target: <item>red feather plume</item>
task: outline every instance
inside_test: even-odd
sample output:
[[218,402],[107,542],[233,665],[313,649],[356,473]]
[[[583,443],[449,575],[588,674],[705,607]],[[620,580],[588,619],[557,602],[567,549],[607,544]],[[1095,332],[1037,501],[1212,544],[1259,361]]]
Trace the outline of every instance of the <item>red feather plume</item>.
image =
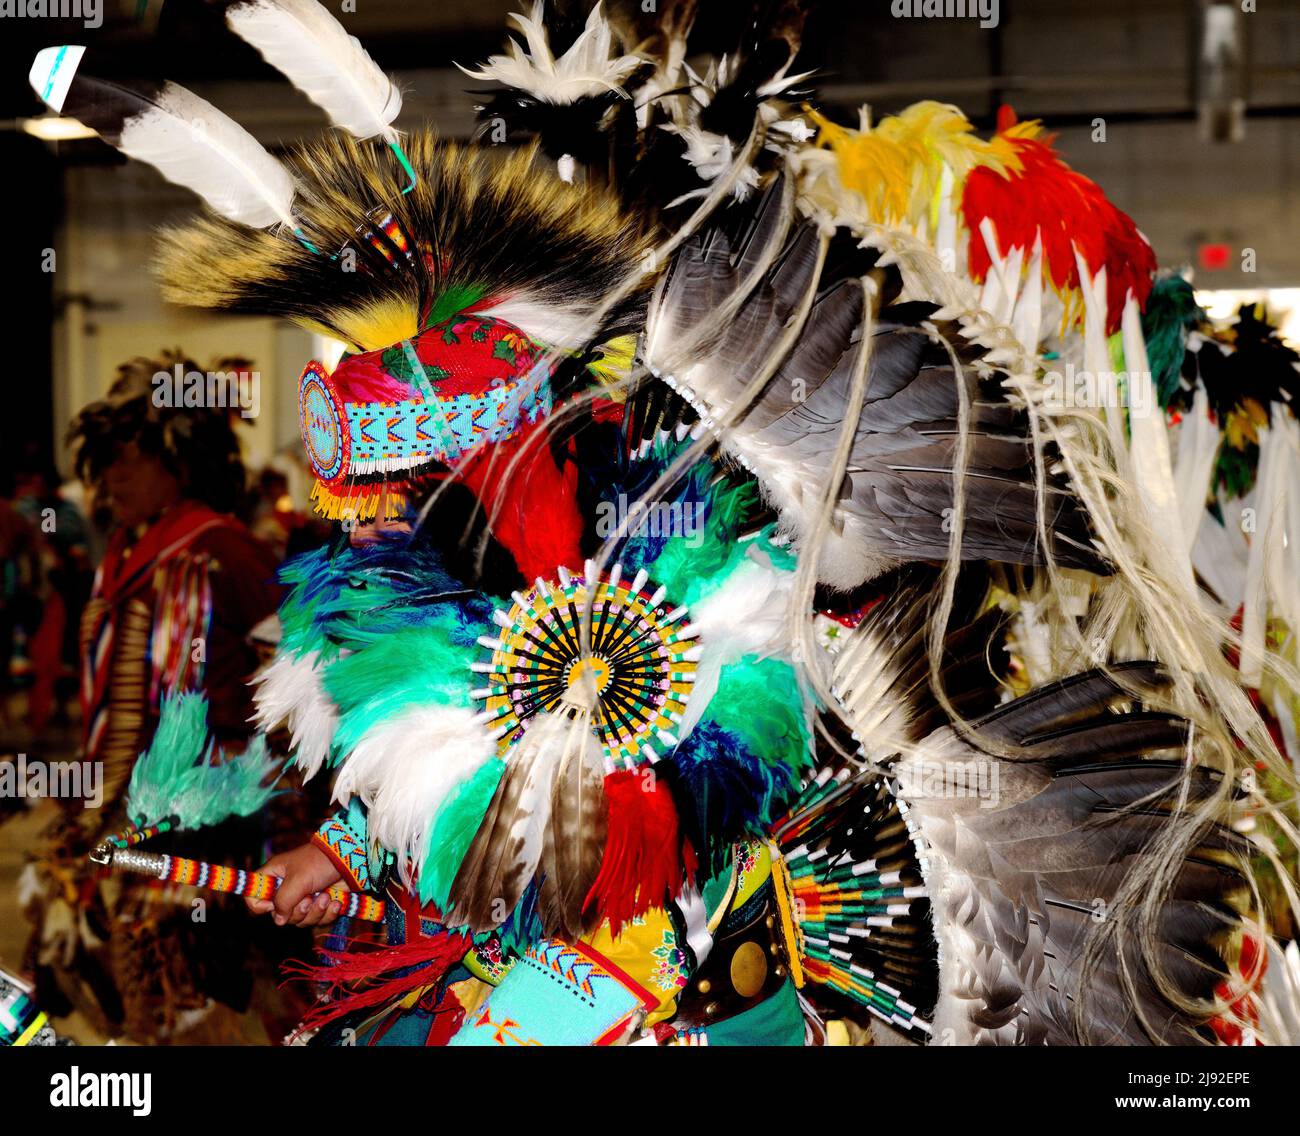
[[1069,167],[1052,149],[1053,136],[1042,134],[1038,122],[1018,124],[1013,111],[1004,105],[999,114],[998,133],[1015,157],[1004,174],[986,166],[970,171],[963,190],[962,211],[969,234],[968,263],[972,278],[982,281],[992,263],[979,227],[985,218],[992,220],[1001,256],[1016,246],[1030,251],[1041,232],[1045,266],[1050,284],[1059,291],[1078,290],[1081,285],[1075,251],[1076,246],[1091,274],[1106,268],[1108,335],[1118,329],[1129,293],[1144,307],[1151,288],[1156,265],[1155,252],[1129,216],[1112,204],[1095,182]]
[[[570,462],[558,466],[547,438],[534,435],[548,428],[544,420],[524,429],[511,438],[484,447],[456,469],[455,479],[473,490],[490,522],[492,534],[512,555],[525,579],[553,578],[557,565],[578,568],[583,561],[580,549],[582,521],[577,502],[577,466]],[[525,453],[511,468],[521,448]]]
[[624,924],[652,909],[660,908],[693,877],[697,861],[693,849],[679,840],[678,816],[669,790],[655,782],[653,774],[645,770],[619,770],[605,777],[604,788],[608,809],[608,835],[600,872],[586,899],[583,910],[594,908],[599,919],[609,919],[612,935],[618,936]]

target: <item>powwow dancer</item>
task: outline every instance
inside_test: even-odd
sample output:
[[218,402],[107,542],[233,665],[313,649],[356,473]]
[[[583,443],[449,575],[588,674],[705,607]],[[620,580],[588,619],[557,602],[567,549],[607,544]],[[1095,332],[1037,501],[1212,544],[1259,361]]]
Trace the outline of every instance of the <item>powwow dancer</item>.
[[[85,858],[101,839],[123,827],[125,795],[137,760],[157,735],[166,698],[185,691],[199,696],[196,728],[227,753],[239,753],[253,742],[249,680],[258,663],[247,633],[280,602],[273,558],[233,514],[245,489],[238,440],[223,408],[175,405],[157,397],[156,375],[198,370],[180,352],[124,363],[105,398],[84,407],[69,429],[76,467],[114,523],[80,627],[83,738],[79,766],[93,771],[94,792],[60,800],[61,810],[26,869],[24,905],[35,929],[28,951],[39,1003],[53,1014],[77,1008],[100,1034],[145,1042],[169,1039],[189,1028],[189,1039],[232,1037],[231,1015],[217,1004],[247,1010],[253,970],[246,957],[258,932],[237,912],[221,926],[196,926],[190,905],[141,884],[106,880]],[[236,837],[228,829],[210,842],[208,855],[233,859],[259,856],[261,827],[253,823]]]
[[[263,724],[287,722],[304,772],[331,772],[340,811],[308,844],[267,864],[282,886],[254,908],[308,926],[333,918],[335,883],[385,899],[388,947],[339,951],[314,973],[334,989],[304,1024],[317,1041],[473,1045],[594,1043],[795,1044],[826,1039],[825,1012],[880,1019],[918,1039],[963,1043],[1186,1043],[1214,1041],[1216,1025],[1279,1036],[1241,942],[1269,940],[1283,916],[1260,902],[1252,859],[1277,854],[1232,828],[1246,808],[1293,836],[1294,779],[1225,653],[1238,636],[1203,599],[1163,496],[1173,476],[1163,417],[1141,414],[1151,380],[1141,316],[1154,282],[1154,254],[1131,220],[1057,156],[1040,126],[1006,115],[987,141],[954,108],[923,102],[894,118],[841,128],[806,106],[794,65],[805,8],[794,0],[757,4],[739,42],[701,69],[695,3],[546,23],[542,3],[513,18],[524,38],[470,74],[497,87],[486,108],[538,140],[507,155],[395,129],[401,93],[315,0],[243,0],[227,5],[228,24],[325,110],[338,130],[278,162],[218,111],[172,83],[143,94],[105,85],[70,47],[41,54],[32,81],[51,104],[205,197],[211,213],[162,239],[163,293],[180,303],[290,318],[347,344],[336,369],[310,364],[299,383],[303,433],[324,515],[389,531],[298,559],[285,568],[284,640],[256,695]],[[1258,664],[1293,691],[1296,673],[1275,650]],[[1066,380],[1091,374],[1091,402]]]

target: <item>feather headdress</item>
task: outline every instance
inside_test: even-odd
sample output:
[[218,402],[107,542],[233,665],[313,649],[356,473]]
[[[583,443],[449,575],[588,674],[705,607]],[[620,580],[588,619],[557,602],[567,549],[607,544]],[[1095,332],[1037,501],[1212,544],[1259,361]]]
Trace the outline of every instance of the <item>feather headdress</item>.
[[616,54],[613,30],[604,16],[599,2],[592,7],[583,30],[558,57],[553,52],[544,18],[544,0],[534,0],[530,16],[512,12],[510,19],[524,35],[527,48],[512,38],[507,55],[493,56],[478,70],[459,67],[470,78],[500,83],[528,93],[540,101],[562,105],[611,92],[627,98],[623,83],[645,64],[636,54]]
[[952,184],[960,185],[973,169],[986,166],[1000,173],[1018,166],[1013,148],[999,136],[987,141],[976,136],[973,125],[958,108],[932,101],[921,101],[871,126],[864,107],[860,128],[855,130],[837,125],[815,111],[810,116],[817,127],[817,144],[828,148],[836,157],[839,176],[844,188],[862,195],[867,207],[867,220],[888,225],[928,226],[932,234],[937,227],[937,214],[945,170]]
[[255,47],[270,64],[286,75],[294,85],[325,110],[333,123],[361,140],[381,136],[391,143],[398,137],[392,124],[402,107],[401,91],[360,44],[328,10],[314,0],[236,0],[227,7],[226,20],[231,29]]
[[[1117,331],[1128,295],[1144,306],[1153,281],[1156,264],[1154,251],[1129,216],[1117,208],[1094,181],[1069,167],[1051,147],[1052,138],[1037,121],[1020,122],[1007,106],[999,114],[999,135],[1012,150],[1010,169],[975,168],[963,186],[961,207],[970,238],[968,262],[971,277],[982,281],[996,256],[1007,257],[1017,248],[1026,256],[1041,239],[1045,280],[1069,301],[1082,290],[1081,265],[1093,278],[1105,271],[1106,335]],[[992,248],[982,230],[986,221],[991,223],[996,240]]]
[[[536,166],[533,151],[525,149],[502,159],[485,151],[437,141],[431,131],[420,131],[406,141],[406,151],[419,178],[415,190],[405,195],[382,151],[339,133],[302,146],[288,161],[300,183],[299,208],[303,235],[320,251],[211,217],[164,234],[159,270],[165,297],[179,304],[286,317],[363,350],[380,350],[417,334],[431,315],[442,320],[478,300],[480,312],[509,320],[541,343],[580,348],[598,331],[603,302],[610,293],[640,279],[649,237],[606,193],[568,186]],[[378,217],[386,217],[406,248],[377,233]]]

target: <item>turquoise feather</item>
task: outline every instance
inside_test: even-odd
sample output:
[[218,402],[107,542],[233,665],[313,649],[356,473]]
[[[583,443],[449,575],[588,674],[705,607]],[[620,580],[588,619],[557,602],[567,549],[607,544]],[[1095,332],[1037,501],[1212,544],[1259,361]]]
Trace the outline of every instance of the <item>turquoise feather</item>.
[[422,902],[434,901],[442,911],[450,907],[450,890],[463,860],[486,813],[505,768],[504,762],[495,758],[481,767],[461,788],[440,807],[434,819],[429,852],[419,872],[419,894]]
[[808,719],[797,673],[792,665],[774,658],[759,659],[749,656],[737,663],[722,669],[718,689],[709,705],[708,716],[720,726],[734,734],[769,772],[772,782],[768,803],[797,786],[799,777],[812,761]]
[[[469,664],[481,655],[482,648],[461,646],[451,641],[445,628],[434,625],[412,627],[397,631],[335,662],[325,673],[325,688],[340,710],[340,722],[333,742],[338,753],[348,753],[373,726],[413,706],[442,705],[468,708],[472,706]],[[488,625],[484,624],[481,633],[487,633]]]
[[1166,407],[1179,390],[1188,334],[1205,316],[1198,304],[1191,284],[1180,276],[1172,275],[1159,278],[1152,287],[1142,318],[1142,330],[1146,342],[1149,365],[1161,407]]
[[[691,529],[663,537],[635,531],[621,544],[616,555],[628,572],[644,567],[653,583],[666,587],[674,603],[692,605],[722,586],[747,554],[748,543],[737,543],[758,503],[758,491],[753,483],[718,479],[716,466],[704,460],[694,465],[656,505],[661,517],[685,520],[690,509]],[[671,465],[686,443],[659,444],[628,471],[628,484],[618,487],[631,501],[638,501],[651,480]]]
[[233,816],[247,816],[261,809],[275,792],[274,780],[282,766],[270,756],[264,736],[259,735],[245,753],[223,760],[215,745],[208,742],[206,697],[198,693],[183,693],[163,699],[159,726],[148,749],[137,759],[127,790],[127,815],[140,827],[174,817],[176,828],[191,829],[217,824]]

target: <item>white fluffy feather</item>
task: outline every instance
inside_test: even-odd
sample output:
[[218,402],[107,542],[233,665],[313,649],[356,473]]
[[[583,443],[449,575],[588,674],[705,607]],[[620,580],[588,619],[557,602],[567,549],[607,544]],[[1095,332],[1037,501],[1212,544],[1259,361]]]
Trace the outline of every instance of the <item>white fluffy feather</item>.
[[1260,455],[1257,480],[1249,502],[1258,525],[1251,539],[1245,578],[1241,636],[1241,674],[1249,686],[1261,685],[1268,646],[1267,633],[1269,617],[1279,618],[1290,628],[1300,627],[1300,602],[1296,582],[1300,577],[1300,501],[1294,489],[1300,478],[1300,423],[1280,405],[1274,405],[1269,427],[1258,429]]
[[289,172],[248,131],[208,102],[184,88],[168,82],[151,108],[126,120],[117,147],[128,156],[155,166],[167,179],[199,194],[215,211],[236,222],[262,229],[278,222],[294,227],[291,211],[295,188]]
[[1217,425],[1210,417],[1208,398],[1203,387],[1197,386],[1191,410],[1183,415],[1176,434],[1177,450],[1174,471],[1181,529],[1188,554],[1195,548],[1198,534],[1205,522],[1206,512],[1205,504],[1209,494],[1215,461],[1221,442],[1221,437]]
[[1270,1043],[1293,1046],[1300,1045],[1300,946],[1293,940],[1283,950],[1271,937],[1267,943],[1269,965],[1264,972],[1260,1002],[1261,1024]]
[[296,763],[306,780],[318,773],[327,760],[338,721],[337,709],[324,689],[317,654],[312,652],[299,657],[289,654],[280,655],[253,680],[257,685],[254,695],[256,711],[254,720],[260,730],[272,730],[286,722],[291,733],[291,745]]
[[344,803],[356,795],[368,808],[369,835],[375,842],[395,852],[403,878],[409,881],[411,865],[418,867],[427,856],[432,820],[451,792],[471,777],[495,753],[496,745],[475,712],[464,708],[440,706],[412,707],[371,727],[341,763],[334,788],[334,799]]
[[1195,590],[1190,555],[1191,540],[1184,534],[1167,428],[1150,371],[1137,300],[1130,293],[1122,315],[1122,338],[1129,398],[1129,450],[1139,492],[1145,504],[1153,531],[1164,545],[1169,555],[1169,571],[1190,590]]
[[232,6],[227,13],[228,25],[329,115],[332,122],[362,140],[381,135],[390,141],[397,135],[391,125],[403,106],[401,92],[361,45],[328,10],[314,0],[252,0]]
[[765,656],[775,653],[788,641],[789,613],[794,577],[793,572],[776,569],[762,550],[751,548],[748,558],[734,570],[721,587],[692,606],[688,618],[698,634],[702,650],[691,695],[677,732],[679,739],[686,737],[703,716],[719,684],[722,668],[749,654]]
[[481,317],[499,319],[521,329],[537,342],[564,349],[577,349],[589,343],[599,326],[599,315],[588,306],[581,308],[571,306],[567,307],[558,299],[553,301],[521,295],[498,303],[477,313]]
[[599,2],[590,12],[583,31],[564,54],[557,58],[552,53],[544,20],[544,1],[535,0],[529,17],[516,12],[509,17],[524,34],[527,48],[512,38],[508,55],[492,56],[480,70],[459,69],[472,78],[499,83],[531,94],[541,101],[563,105],[608,91],[624,94],[622,84],[643,62],[635,55],[614,56],[612,28],[604,18]]

